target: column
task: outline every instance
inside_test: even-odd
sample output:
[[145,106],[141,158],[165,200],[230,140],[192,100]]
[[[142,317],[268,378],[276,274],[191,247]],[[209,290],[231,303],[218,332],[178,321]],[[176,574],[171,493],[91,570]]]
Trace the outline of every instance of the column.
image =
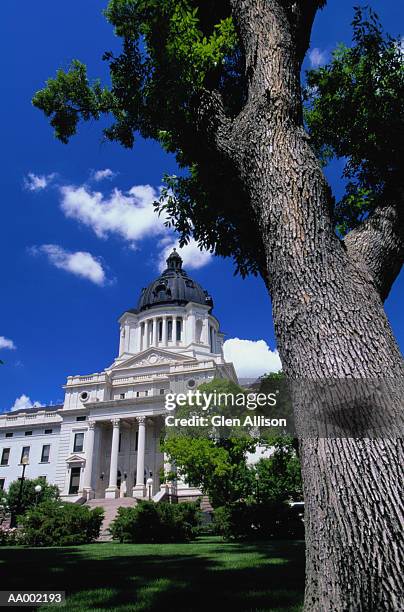
[[154,336],[153,343],[156,348],[158,345],[158,320],[159,319],[155,318],[153,320],[153,338]]
[[203,326],[202,330],[201,339],[202,343],[209,346],[210,339],[209,338],[209,322],[207,316],[203,321]]
[[139,333],[139,351],[140,353],[143,349],[143,337],[144,325],[145,324],[141,323],[139,325],[138,335]]
[[136,482],[135,486],[133,489],[133,497],[142,498],[145,496],[144,476],[145,454],[146,436],[146,417],[137,417],[138,425],[138,440],[137,459]]
[[144,335],[143,350],[147,349],[149,345],[149,320],[146,320],[144,323]]
[[124,344],[125,328],[121,326],[120,333],[119,351],[119,355],[121,355],[124,351]]
[[[153,419],[148,419],[148,434],[150,443],[149,454],[150,459],[149,468],[152,473],[153,482],[152,489],[152,497],[158,489],[159,485],[159,476],[157,464],[156,460],[157,450],[155,423]],[[149,478],[151,474],[147,474],[147,478]],[[146,490],[146,494],[148,497],[148,490]]]
[[105,498],[117,498],[119,493],[117,486],[118,455],[119,447],[120,419],[116,418],[111,420],[113,427],[112,436],[111,455],[110,464],[109,485],[105,492]]
[[94,498],[94,491],[91,486],[92,477],[93,457],[94,444],[95,430],[95,421],[90,420],[88,423],[88,428],[86,438],[86,448],[85,452],[86,456],[86,464],[85,468],[83,490],[88,499]]
[[190,314],[189,317],[189,324],[188,329],[190,332],[190,336],[188,339],[188,344],[193,343],[196,341],[196,318],[195,314]]
[[141,325],[137,322],[134,327],[134,344],[135,348],[133,352],[138,353],[141,351]]
[[177,317],[178,316],[174,315],[172,317],[172,340],[174,345],[176,344],[177,340]]
[[164,347],[168,346],[167,345],[167,316],[163,316],[162,329],[162,342]]

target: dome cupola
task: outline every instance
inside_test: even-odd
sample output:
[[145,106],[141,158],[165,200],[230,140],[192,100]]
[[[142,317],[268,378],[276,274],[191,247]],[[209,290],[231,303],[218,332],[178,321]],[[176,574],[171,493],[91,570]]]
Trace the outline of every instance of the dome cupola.
[[142,290],[137,308],[138,312],[162,305],[185,305],[190,302],[206,305],[212,310],[213,306],[213,301],[210,295],[198,283],[191,279],[182,267],[183,260],[175,248],[166,260],[167,267],[159,277]]

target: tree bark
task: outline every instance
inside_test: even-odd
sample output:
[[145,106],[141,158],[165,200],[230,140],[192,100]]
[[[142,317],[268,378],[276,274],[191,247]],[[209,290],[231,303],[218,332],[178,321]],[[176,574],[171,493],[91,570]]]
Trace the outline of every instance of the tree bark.
[[383,301],[388,297],[392,285],[402,267],[404,259],[404,215],[401,210],[401,206],[391,204],[376,209],[370,217],[357,228],[349,233],[345,239],[345,244],[352,259],[363,263],[372,275],[374,285]]
[[[265,248],[268,277],[266,281],[272,300],[276,337],[285,375],[293,380],[312,381],[347,379],[373,382],[390,381],[396,386],[391,401],[355,406],[355,418],[361,421],[365,431],[368,417],[380,423],[385,435],[375,439],[355,437],[355,433],[332,437],[305,437],[305,419],[311,418],[306,402],[295,405],[299,436],[306,507],[307,566],[305,612],[400,610],[400,548],[398,544],[402,511],[398,470],[403,461],[402,444],[390,432],[398,429],[397,417],[403,396],[403,361],[384,311],[379,289],[370,268],[336,237],[333,226],[329,190],[318,162],[310,147],[301,124],[299,72],[300,63],[288,16],[281,3],[269,0],[232,0],[233,12],[245,53],[249,93],[246,107],[217,145],[225,156],[231,157],[260,224],[260,232]],[[321,417],[326,422],[330,417],[329,407],[325,403]]]

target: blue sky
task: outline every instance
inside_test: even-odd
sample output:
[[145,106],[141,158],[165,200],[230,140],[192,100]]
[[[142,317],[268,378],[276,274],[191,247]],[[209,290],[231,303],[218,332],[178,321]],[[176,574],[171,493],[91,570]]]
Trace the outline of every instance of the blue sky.
[[[157,276],[162,253],[174,243],[175,237],[167,234],[150,215],[149,203],[160,184],[163,172],[176,172],[175,160],[163,152],[155,142],[138,140],[134,151],[127,151],[115,144],[101,142],[101,124],[85,124],[67,147],[56,141],[44,116],[30,105],[32,96],[59,67],[67,67],[74,57],[88,64],[90,76],[107,78],[106,67],[101,58],[104,51],[118,49],[119,43],[101,13],[107,0],[57,2],[46,0],[39,2],[2,0],[1,36],[3,55],[1,107],[3,148],[1,161],[2,215],[0,250],[2,298],[0,302],[0,357],[6,364],[0,368],[0,410],[9,410],[22,395],[21,406],[36,401],[45,404],[62,400],[66,375],[91,373],[105,368],[116,355],[118,343],[117,317],[125,310],[136,305],[140,289]],[[215,313],[228,337],[268,343],[244,345],[244,360],[274,363],[275,341],[269,300],[261,279],[234,277],[232,263],[218,258],[201,258],[192,250],[186,254],[186,268],[214,297]],[[339,41],[350,42],[353,2],[330,0],[326,9],[318,15],[313,32],[311,52],[304,63],[322,62]],[[404,5],[394,0],[378,0],[371,3],[380,16],[386,29],[395,37],[402,31]],[[404,295],[404,277],[397,280],[385,306],[399,344],[404,347],[404,328],[400,311]],[[336,164],[327,171],[330,182],[337,196],[341,193],[340,166]],[[95,173],[107,169],[114,175],[101,177]]]

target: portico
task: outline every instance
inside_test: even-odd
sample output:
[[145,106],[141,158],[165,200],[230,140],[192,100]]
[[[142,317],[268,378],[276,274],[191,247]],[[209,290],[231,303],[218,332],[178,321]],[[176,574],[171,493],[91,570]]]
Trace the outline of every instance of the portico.
[[85,455],[85,464],[82,489],[84,496],[88,499],[96,497],[115,498],[119,497],[132,496],[140,499],[146,497],[146,488],[145,483],[148,478],[153,477],[153,494],[159,490],[159,474],[164,463],[163,455],[159,450],[159,444],[158,433],[161,427],[161,418],[157,416],[136,415],[130,416],[114,417],[109,419],[93,418],[89,420],[86,434]]

